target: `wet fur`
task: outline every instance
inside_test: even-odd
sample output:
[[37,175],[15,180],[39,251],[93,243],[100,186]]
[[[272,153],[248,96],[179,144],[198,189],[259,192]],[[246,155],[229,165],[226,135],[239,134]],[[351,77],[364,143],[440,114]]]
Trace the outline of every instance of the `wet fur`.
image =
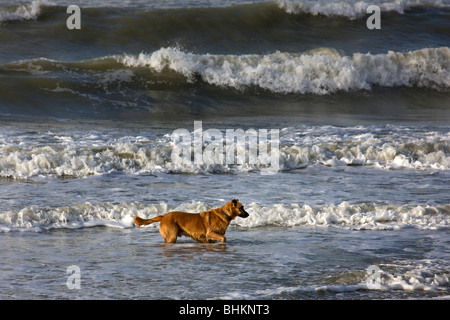
[[234,219],[238,216],[244,218],[248,217],[248,213],[244,210],[244,206],[240,203],[238,199],[234,199],[221,207],[200,213],[191,213],[176,211],[149,219],[143,219],[137,216],[133,219],[137,226],[146,225],[156,222],[160,222],[160,233],[166,243],[175,243],[178,237],[183,236],[187,236],[197,241],[210,243],[217,241],[226,242],[225,233],[229,225],[230,221]]

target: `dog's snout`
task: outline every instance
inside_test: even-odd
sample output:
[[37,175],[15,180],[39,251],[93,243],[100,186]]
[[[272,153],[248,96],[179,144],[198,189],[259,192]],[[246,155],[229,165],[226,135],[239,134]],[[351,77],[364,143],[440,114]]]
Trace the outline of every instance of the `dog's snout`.
[[242,212],[239,216],[243,218],[247,218],[249,216],[248,212],[247,212],[243,209],[242,208]]

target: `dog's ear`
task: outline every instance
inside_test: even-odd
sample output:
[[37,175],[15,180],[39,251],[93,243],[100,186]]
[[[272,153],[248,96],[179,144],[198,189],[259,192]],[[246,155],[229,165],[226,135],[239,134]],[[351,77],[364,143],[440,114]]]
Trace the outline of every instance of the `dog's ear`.
[[234,205],[235,207],[239,201],[238,199],[233,199],[232,201]]

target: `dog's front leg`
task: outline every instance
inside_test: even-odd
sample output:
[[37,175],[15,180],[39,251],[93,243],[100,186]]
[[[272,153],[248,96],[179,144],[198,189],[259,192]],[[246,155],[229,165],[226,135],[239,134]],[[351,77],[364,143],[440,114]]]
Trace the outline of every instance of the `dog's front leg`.
[[209,230],[206,235],[207,238],[213,240],[219,240],[224,243],[225,241],[226,243],[226,237],[222,235],[218,234],[213,231]]

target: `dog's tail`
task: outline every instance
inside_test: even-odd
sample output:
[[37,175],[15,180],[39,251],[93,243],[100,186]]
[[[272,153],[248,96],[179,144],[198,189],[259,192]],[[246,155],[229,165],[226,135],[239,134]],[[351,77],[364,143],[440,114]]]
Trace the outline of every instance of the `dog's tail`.
[[137,216],[135,216],[134,219],[134,221],[137,226],[146,225],[150,224],[154,222],[160,222],[163,216],[158,216],[154,218],[148,219],[143,219]]

